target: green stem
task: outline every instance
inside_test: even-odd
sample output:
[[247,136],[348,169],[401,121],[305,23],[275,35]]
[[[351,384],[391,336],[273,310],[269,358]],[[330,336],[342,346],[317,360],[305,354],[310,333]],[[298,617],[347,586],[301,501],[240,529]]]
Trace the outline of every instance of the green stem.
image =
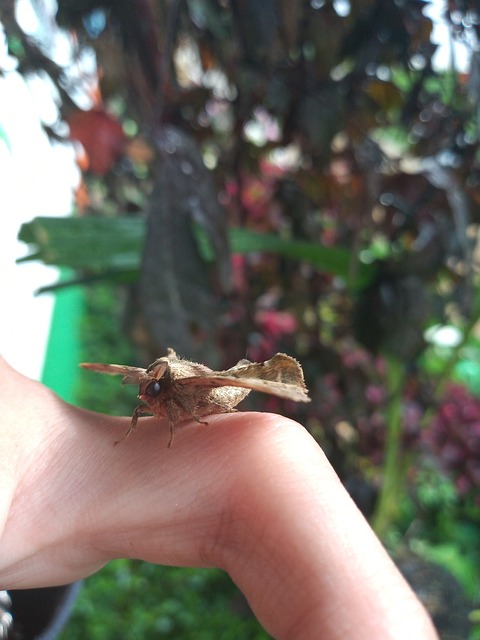
[[378,536],[382,538],[396,519],[398,514],[402,496],[404,492],[404,453],[402,449],[402,420],[403,392],[405,377],[405,368],[403,363],[396,359],[390,357],[387,361],[387,387],[390,393],[390,399],[386,414],[387,424],[383,473],[383,481],[372,522],[373,527]]

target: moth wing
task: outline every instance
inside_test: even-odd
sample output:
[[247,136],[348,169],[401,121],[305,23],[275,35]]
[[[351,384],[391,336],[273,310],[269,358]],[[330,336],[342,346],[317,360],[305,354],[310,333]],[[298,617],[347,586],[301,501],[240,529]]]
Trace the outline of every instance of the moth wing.
[[223,372],[214,372],[229,375],[238,378],[255,378],[290,385],[298,386],[305,388],[303,373],[302,369],[299,363],[292,357],[282,353],[278,353],[270,359],[264,362],[256,363],[252,363],[247,360],[242,360],[233,367]]
[[79,366],[85,369],[92,370],[101,373],[112,375],[123,375],[122,384],[137,384],[145,377],[146,369],[124,365],[96,363],[81,363]]
[[207,388],[213,388],[223,386],[237,387],[244,388],[269,394],[299,402],[310,402],[311,400],[305,387],[268,380],[254,378],[240,377],[225,375],[219,375],[214,372],[214,374],[203,377],[198,376],[178,379],[176,384],[191,386],[199,386]]

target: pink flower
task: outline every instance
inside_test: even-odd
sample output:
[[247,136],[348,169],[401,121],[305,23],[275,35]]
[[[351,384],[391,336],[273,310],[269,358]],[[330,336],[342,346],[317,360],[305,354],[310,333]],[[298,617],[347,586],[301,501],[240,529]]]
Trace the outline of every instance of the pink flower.
[[297,328],[297,322],[295,317],[290,313],[286,311],[266,310],[261,310],[256,313],[255,319],[257,324],[263,332],[272,337],[279,337],[283,335],[293,333]]

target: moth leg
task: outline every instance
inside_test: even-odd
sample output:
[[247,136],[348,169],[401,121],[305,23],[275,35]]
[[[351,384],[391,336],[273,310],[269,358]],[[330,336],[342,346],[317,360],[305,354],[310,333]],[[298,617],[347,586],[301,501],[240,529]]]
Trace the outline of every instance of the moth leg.
[[169,428],[170,436],[168,444],[168,448],[171,448],[173,441],[175,430],[175,414],[173,409],[173,405],[167,404],[167,413],[169,424]]
[[[174,428],[174,422],[171,420],[169,420],[170,438],[168,444],[168,448],[171,448],[174,436],[175,429]],[[198,417],[193,414],[191,414],[191,416],[197,423],[205,425],[208,425],[208,421],[202,420]]]
[[170,436],[168,444],[168,448],[171,448],[173,441],[175,431],[174,427],[174,423],[170,420],[169,421],[169,426]]
[[[175,424],[170,418],[169,420],[170,438],[168,444],[168,448],[172,448],[171,447],[173,441],[175,429],[174,428],[174,424]],[[207,425],[210,424],[206,421],[201,419],[193,414],[191,414],[191,418],[192,418],[198,423],[203,425]]]
[[113,444],[116,445],[124,440],[132,433],[136,430],[138,419],[140,415],[151,415],[152,412],[144,405],[138,405],[134,410],[131,423],[129,427],[122,438]]

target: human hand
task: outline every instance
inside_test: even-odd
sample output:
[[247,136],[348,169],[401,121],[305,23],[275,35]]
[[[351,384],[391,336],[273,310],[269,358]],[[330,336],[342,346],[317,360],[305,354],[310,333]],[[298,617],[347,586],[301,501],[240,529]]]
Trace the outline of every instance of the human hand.
[[143,418],[136,433],[116,447],[112,444],[123,434],[131,419],[100,415],[67,405],[46,388],[20,375],[0,359],[0,383],[2,450],[0,460],[0,583],[3,588],[25,588],[67,583],[91,574],[114,557],[133,557],[156,563],[183,566],[217,566],[227,571],[246,596],[259,620],[274,637],[280,639],[420,640],[437,639],[428,616],[349,497],[317,444],[301,426],[279,415],[245,413],[208,416],[209,426],[187,423],[177,429],[172,449],[167,448],[169,426],[155,418]]

